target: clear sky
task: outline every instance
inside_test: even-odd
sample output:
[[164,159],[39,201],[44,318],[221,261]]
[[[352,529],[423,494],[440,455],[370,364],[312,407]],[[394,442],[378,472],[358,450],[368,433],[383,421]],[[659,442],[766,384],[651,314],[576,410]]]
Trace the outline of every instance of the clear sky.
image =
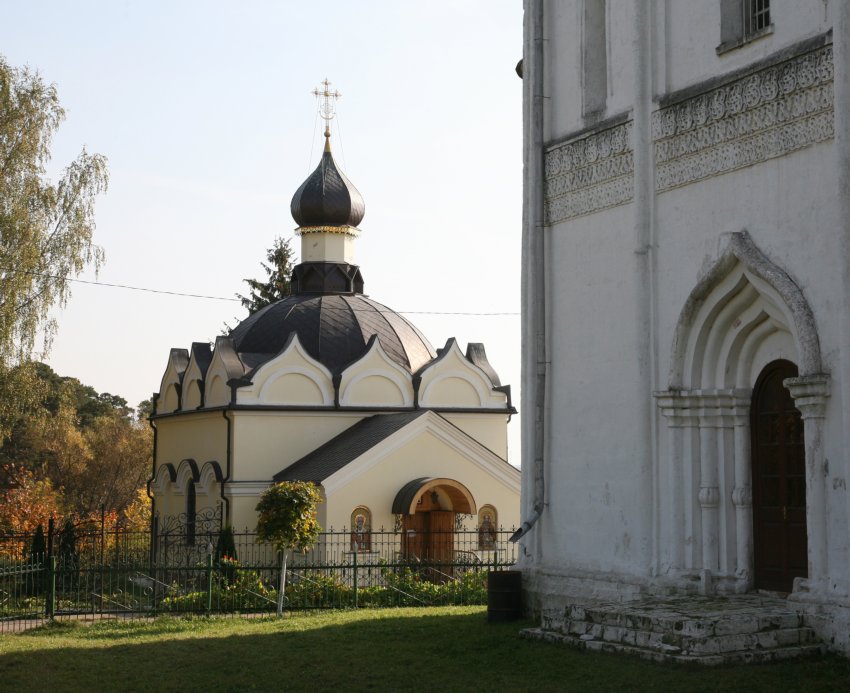
[[[54,177],[83,147],[109,157],[110,188],[98,201],[96,239],[108,258],[97,281],[228,298],[247,291],[243,278],[263,276],[259,264],[276,235],[294,238],[289,206],[292,194],[317,163],[323,146],[312,89],[326,76],[343,95],[338,104],[334,146],[336,160],[363,195],[367,207],[355,253],[369,296],[404,314],[439,348],[450,337],[485,344],[490,361],[520,402],[521,81],[513,70],[522,52],[522,3],[518,0],[379,0],[304,2],[127,0],[5,2],[0,30],[0,51],[12,65],[28,65],[56,84],[67,116],[54,143]],[[55,313],[60,326],[48,362],[59,373],[126,398],[132,406],[158,390],[170,348],[212,339],[246,315],[238,302],[190,298],[75,283],[68,307]],[[508,431],[512,463],[519,465],[519,428],[517,416]],[[447,315],[457,313],[511,313],[499,316]]]

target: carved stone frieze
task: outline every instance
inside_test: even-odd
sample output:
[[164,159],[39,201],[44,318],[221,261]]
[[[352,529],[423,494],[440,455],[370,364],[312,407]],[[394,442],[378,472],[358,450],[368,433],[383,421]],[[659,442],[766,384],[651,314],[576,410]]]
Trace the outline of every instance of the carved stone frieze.
[[632,126],[631,121],[573,139],[550,148],[545,154],[545,185],[544,192],[546,223],[550,225],[575,217],[628,202],[633,196]]
[[760,71],[657,111],[651,116],[656,168],[656,190],[660,192],[787,154],[793,151],[833,137],[833,53],[830,45]]

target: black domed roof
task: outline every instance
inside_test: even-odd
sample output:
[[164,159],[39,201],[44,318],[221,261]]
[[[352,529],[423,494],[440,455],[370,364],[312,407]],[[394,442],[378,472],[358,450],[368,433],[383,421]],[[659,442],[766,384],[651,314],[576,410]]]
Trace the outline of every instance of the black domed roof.
[[337,167],[328,144],[318,166],[299,188],[294,195],[291,202],[291,214],[299,227],[344,226],[356,227],[362,220],[365,214],[365,204],[361,195],[352,183]]
[[436,352],[424,336],[405,318],[383,305],[360,295],[328,295],[300,294],[290,296],[266,307],[248,317],[233,330],[230,336],[238,353],[277,354],[282,350],[291,333],[297,333],[299,340],[309,354],[334,373],[363,355],[372,336],[376,335],[389,358],[413,373],[436,356]]

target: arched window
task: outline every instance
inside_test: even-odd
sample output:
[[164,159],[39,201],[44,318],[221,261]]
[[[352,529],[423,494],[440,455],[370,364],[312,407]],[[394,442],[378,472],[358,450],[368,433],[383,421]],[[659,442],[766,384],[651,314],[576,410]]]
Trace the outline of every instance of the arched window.
[[498,519],[497,512],[494,506],[487,504],[481,507],[478,514],[478,548],[481,550],[491,550],[495,548],[497,537]]
[[187,484],[186,505],[186,540],[188,545],[193,545],[195,541],[196,523],[196,495],[195,482],[191,480]]
[[351,513],[351,550],[360,552],[365,551],[371,551],[371,511],[365,506],[359,506]]

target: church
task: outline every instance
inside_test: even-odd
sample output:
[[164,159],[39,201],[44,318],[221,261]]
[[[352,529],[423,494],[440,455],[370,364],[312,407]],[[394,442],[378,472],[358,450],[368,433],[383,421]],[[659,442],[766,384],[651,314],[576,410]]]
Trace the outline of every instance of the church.
[[[750,626],[736,634],[743,662],[785,638],[802,652],[810,643],[850,654],[850,220],[850,3],[821,0],[696,0],[685,2],[578,0],[526,0],[523,56],[524,128],[523,330],[522,493],[521,563],[528,608],[550,632],[605,647],[687,655],[710,645],[723,653],[729,642],[682,640],[681,629],[721,627],[685,612],[699,604],[747,605]],[[648,635],[635,625],[639,608],[675,613],[678,632]],[[766,612],[781,620],[760,621]]]
[[212,345],[202,342],[171,350],[151,417],[155,432],[154,470],[149,485],[160,526],[177,524],[191,530],[202,517],[249,532],[256,526],[256,505],[263,491],[277,481],[300,480],[317,483],[323,496],[317,516],[321,527],[368,537],[371,528],[400,528],[445,542],[446,533],[462,525],[487,533],[490,528],[519,524],[519,471],[507,461],[507,422],[515,412],[509,386],[502,385],[481,344],[471,342],[464,351],[453,337],[437,351],[408,319],[364,294],[364,276],[354,261],[354,247],[366,209],[361,194],[336,165],[331,149],[332,93],[326,81],[320,96],[320,113],[326,121],[324,153],[319,164],[292,197],[291,210],[301,242],[301,262],[292,270],[291,295],[255,312]]

